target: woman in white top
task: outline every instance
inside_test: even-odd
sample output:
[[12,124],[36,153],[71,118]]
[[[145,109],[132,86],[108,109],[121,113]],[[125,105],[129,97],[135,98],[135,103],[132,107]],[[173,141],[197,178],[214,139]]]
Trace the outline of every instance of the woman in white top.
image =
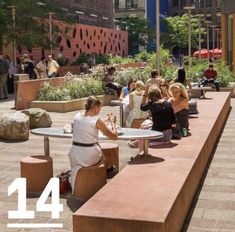
[[147,118],[148,114],[148,113],[141,110],[140,107],[142,101],[142,97],[145,87],[144,83],[141,81],[137,81],[135,90],[131,93],[129,95],[129,109],[130,111],[128,116],[126,120],[126,127],[131,127],[134,119],[143,119]]
[[40,61],[36,64],[36,67],[38,71],[40,79],[41,78],[45,78],[49,77],[47,75],[47,69],[46,58],[44,57],[42,57]]
[[81,167],[86,167],[95,165],[102,160],[102,153],[101,149],[98,144],[98,130],[101,130],[102,133],[108,137],[113,140],[117,139],[116,123],[116,119],[113,115],[109,115],[109,120],[111,123],[112,128],[110,130],[103,121],[99,119],[99,115],[101,108],[101,102],[98,98],[94,96],[90,96],[87,101],[85,105],[85,113],[80,113],[80,112],[75,115],[73,127],[73,144],[70,150],[69,155],[70,162],[71,166],[71,180],[72,190],[74,190],[74,186],[77,172]]

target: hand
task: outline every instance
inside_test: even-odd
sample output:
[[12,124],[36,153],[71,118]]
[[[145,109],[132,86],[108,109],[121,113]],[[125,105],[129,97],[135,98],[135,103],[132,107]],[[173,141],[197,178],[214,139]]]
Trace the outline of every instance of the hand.
[[113,115],[111,112],[109,115],[109,120],[112,121],[110,122],[115,124],[116,122],[116,115]]

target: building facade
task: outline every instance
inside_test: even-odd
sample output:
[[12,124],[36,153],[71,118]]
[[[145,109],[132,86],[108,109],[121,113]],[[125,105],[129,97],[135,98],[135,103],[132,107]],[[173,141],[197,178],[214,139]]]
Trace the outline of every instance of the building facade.
[[235,73],[235,3],[230,0],[223,0],[222,3],[222,52],[222,58],[231,68],[234,73]]
[[128,15],[128,16],[133,17],[145,18],[146,0],[114,0],[114,4],[115,18],[119,18],[119,19]]
[[[195,8],[191,10],[191,16],[193,17],[199,14],[202,15],[202,27],[206,28],[207,27],[208,27],[209,33],[209,49],[216,47],[220,48],[221,46],[221,12],[222,0],[170,0],[169,9],[169,13],[171,16],[182,15],[188,12],[188,10],[183,8],[190,6],[192,6]],[[207,38],[205,34],[205,38],[203,38],[202,46],[203,48],[207,48]],[[213,36],[214,34],[214,38],[213,40]],[[207,21],[208,23],[205,22]]]
[[196,8],[192,10],[192,15],[200,14],[204,14],[206,20],[212,21],[212,24],[216,24],[220,23],[221,5],[222,0],[170,0],[169,8],[169,12],[171,16],[182,15],[182,14],[187,13],[187,10],[183,8],[189,6],[193,6]]
[[111,0],[65,0],[56,0],[62,4],[64,8],[69,10],[65,13],[67,14],[71,14],[77,18],[78,22],[78,23],[95,26],[110,28],[114,28],[114,10],[113,1]]

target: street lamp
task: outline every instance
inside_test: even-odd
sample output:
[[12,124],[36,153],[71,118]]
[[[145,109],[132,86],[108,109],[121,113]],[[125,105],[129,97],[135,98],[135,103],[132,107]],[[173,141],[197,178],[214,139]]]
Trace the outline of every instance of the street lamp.
[[217,47],[219,50],[220,46],[220,28],[215,28],[216,33],[216,37]]
[[6,7],[12,10],[12,14],[13,28],[13,62],[16,68],[16,40],[15,36],[16,38],[15,28],[16,24],[15,23],[16,19],[15,21],[15,16],[16,6],[14,5],[10,5],[12,6],[8,6]]
[[49,15],[49,34],[50,48],[50,54],[52,57],[53,52],[52,39],[52,15],[56,14],[54,12],[50,12],[48,13]]
[[201,26],[202,18],[205,16],[202,14],[198,14],[195,16],[199,17],[198,23],[199,29],[199,33],[198,37],[199,35],[198,39],[199,45],[198,43],[199,53],[199,60],[201,63]]
[[211,25],[212,31],[212,38],[213,52],[213,57],[214,59],[214,55],[215,43],[215,31],[216,25]]
[[183,8],[188,11],[188,19],[189,17],[188,22],[188,50],[189,64],[189,68],[191,65],[191,12],[194,8],[195,10],[195,6],[187,6]]
[[207,31],[207,43],[208,57],[208,61],[209,59],[209,53],[210,45],[209,47],[210,43],[209,31],[209,27],[212,22],[208,20],[204,21],[206,23]]
[[159,74],[160,76],[160,5],[159,0],[156,0],[156,66]]

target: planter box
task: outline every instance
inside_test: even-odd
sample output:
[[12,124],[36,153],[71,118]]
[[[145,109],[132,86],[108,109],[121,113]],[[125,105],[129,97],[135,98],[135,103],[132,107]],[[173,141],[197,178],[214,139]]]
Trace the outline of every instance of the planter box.
[[[82,99],[78,99],[66,101],[31,101],[30,106],[30,108],[40,108],[45,110],[49,112],[61,112],[61,113],[73,111],[80,110],[84,109],[85,101],[86,103],[87,98],[80,98]],[[101,96],[97,96],[101,99],[102,103],[102,105],[109,105],[112,100],[116,100],[119,98],[115,95],[110,95],[104,96],[106,95],[99,95]]]

